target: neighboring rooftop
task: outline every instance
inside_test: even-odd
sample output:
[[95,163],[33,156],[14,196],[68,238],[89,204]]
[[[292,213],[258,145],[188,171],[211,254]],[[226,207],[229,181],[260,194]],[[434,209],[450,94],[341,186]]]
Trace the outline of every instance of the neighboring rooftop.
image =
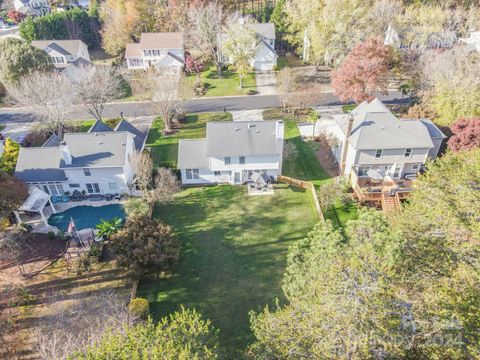
[[92,126],[88,131],[88,133],[95,132],[110,132],[114,130],[112,129],[103,122],[98,120],[96,120],[94,124]]
[[179,32],[166,32],[162,33],[142,33],[139,45],[140,50],[159,49],[183,49],[184,43],[183,37],[183,33]]
[[118,124],[115,129],[115,131],[120,132],[128,132],[133,135],[135,147],[137,151],[141,151],[145,142],[148,132],[143,132],[138,129],[130,123],[127,121],[122,119]]
[[433,127],[436,128],[435,133],[442,132],[432,123],[426,124],[425,121],[415,120],[398,120],[379,99],[374,99],[369,103],[365,101],[352,110],[350,114],[345,114],[334,116],[334,119],[345,134],[346,132],[349,116],[354,116],[354,121],[351,134],[348,140],[354,148],[367,150],[376,149],[422,148],[431,148],[434,146],[430,134],[434,131]]
[[258,34],[263,37],[269,39],[274,39],[276,38],[275,33],[275,27],[273,23],[250,23],[252,24],[247,24],[248,27],[252,29]]
[[223,122],[216,122],[207,122],[207,156],[241,156],[281,154],[283,150],[283,133],[277,138],[277,127],[278,121],[231,122],[233,121]]
[[31,45],[43,50],[48,53],[53,50],[67,56],[77,54],[80,46],[83,42],[80,40],[35,40],[37,41],[32,41]]
[[126,45],[125,58],[134,57],[141,57],[142,55],[142,54],[139,43],[129,43]]

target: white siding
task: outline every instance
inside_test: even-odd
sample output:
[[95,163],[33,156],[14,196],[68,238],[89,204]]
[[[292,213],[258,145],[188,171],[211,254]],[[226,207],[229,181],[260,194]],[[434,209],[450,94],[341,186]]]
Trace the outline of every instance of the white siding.
[[375,155],[376,149],[368,150],[359,150],[357,158],[357,165],[365,164],[369,164],[398,163],[414,163],[418,162],[421,163],[425,162],[427,154],[429,149],[414,148],[412,151],[411,157],[404,157],[405,149],[384,149],[382,158],[376,160]]
[[229,183],[231,180],[230,173],[232,172],[228,171],[221,172],[221,174],[217,176],[213,172],[208,169],[199,169],[199,179],[194,179],[192,173],[192,179],[187,179],[186,172],[184,168],[181,173],[182,184],[188,185],[199,184],[206,184],[225,183]]
[[[86,183],[98,183],[99,185],[101,194],[112,193],[110,194],[119,193],[128,193],[129,189],[125,180],[123,168],[121,167],[113,167],[109,168],[89,168],[91,175],[86,177],[82,168],[76,169],[64,169],[68,180],[66,183],[65,190],[72,192],[76,190],[82,191],[83,190],[87,191]],[[108,183],[117,183],[117,189],[111,190]],[[71,183],[76,184],[80,184],[80,188],[71,188],[67,185]]]
[[215,158],[211,157],[209,160],[209,164],[210,170],[215,171],[223,171],[227,170],[230,171],[234,170],[238,171],[245,170],[277,169],[281,169],[281,167],[281,156],[277,155],[265,155],[261,156],[245,156],[245,164],[239,164],[239,157],[231,157],[231,165],[225,165],[224,158]]

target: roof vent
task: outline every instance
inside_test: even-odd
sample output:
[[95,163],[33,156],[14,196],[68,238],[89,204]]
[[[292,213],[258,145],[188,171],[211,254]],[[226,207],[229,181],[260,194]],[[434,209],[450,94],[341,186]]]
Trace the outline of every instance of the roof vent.
[[259,134],[260,132],[260,130],[256,130],[256,133]]
[[254,127],[256,127],[256,125],[254,124],[249,123],[248,125],[248,129],[250,129]]
[[240,128],[235,128],[236,133],[237,132],[241,130]]

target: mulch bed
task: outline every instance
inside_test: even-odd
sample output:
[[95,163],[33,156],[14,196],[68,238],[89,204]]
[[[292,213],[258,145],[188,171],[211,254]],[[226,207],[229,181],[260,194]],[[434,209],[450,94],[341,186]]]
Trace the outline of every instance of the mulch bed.
[[328,140],[323,136],[319,136],[321,137],[316,138],[316,143],[319,145],[317,150],[315,151],[317,158],[321,165],[324,169],[331,177],[335,177],[339,175],[339,167],[329,145]]

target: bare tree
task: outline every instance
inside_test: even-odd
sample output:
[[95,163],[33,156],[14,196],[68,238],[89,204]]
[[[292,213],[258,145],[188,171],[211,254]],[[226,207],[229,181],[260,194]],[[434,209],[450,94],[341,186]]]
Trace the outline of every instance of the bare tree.
[[26,243],[27,234],[25,230],[19,226],[15,226],[7,229],[0,232],[0,260],[7,260],[12,262],[18,267],[20,274],[24,274],[21,261],[24,250],[28,247]]
[[164,132],[167,133],[171,132],[171,123],[173,112],[183,99],[184,92],[181,81],[181,75],[179,71],[163,69],[157,73],[151,81],[152,87],[152,102],[162,118],[164,125]]
[[169,203],[172,199],[174,194],[180,190],[180,184],[176,176],[171,169],[165,168],[158,168],[155,176],[154,187],[150,195],[153,200],[162,204]]
[[296,85],[297,80],[291,68],[285,67],[278,73],[277,80],[277,85],[279,93],[281,100],[283,111],[286,111],[289,104],[292,93]]
[[86,111],[90,114],[97,120],[101,121],[103,113],[106,103],[119,97],[122,92],[122,84],[123,80],[121,72],[116,67],[98,66],[84,66],[80,71],[76,72],[71,80],[76,90],[77,100],[85,107]]
[[58,131],[59,136],[63,136],[63,127],[67,119],[75,98],[75,91],[71,82],[64,76],[57,72],[48,73],[42,72],[35,72],[23,77],[18,84],[10,85],[7,84],[7,89],[11,103],[21,106],[26,107],[33,116],[40,121],[43,127],[51,131]]
[[53,297],[54,305],[50,316],[46,316],[40,325],[40,330],[34,335],[35,347],[39,354],[40,358],[45,360],[64,359],[87,346],[100,340],[106,330],[111,328],[120,329],[124,326],[132,325],[137,320],[128,311],[126,306],[129,296],[116,293],[110,290],[105,290],[95,296],[87,297],[67,306],[61,297]]
[[137,153],[134,157],[132,163],[134,169],[135,175],[135,180],[136,184],[141,191],[145,191],[150,188],[153,182],[153,173],[154,169],[153,164],[153,160],[148,152],[143,152],[141,153]]
[[393,24],[395,21],[395,17],[402,12],[402,5],[401,1],[397,0],[377,0],[370,9],[368,16],[369,26],[372,31],[372,35],[377,36],[381,35],[383,36],[389,25]]
[[222,63],[221,54],[221,50],[219,46],[219,37],[222,32],[223,25],[226,17],[223,7],[219,2],[214,1],[191,9],[188,14],[189,24],[187,34],[188,43],[191,48],[199,52],[203,56],[203,60],[212,62],[217,68],[218,76],[221,77],[221,67]]

